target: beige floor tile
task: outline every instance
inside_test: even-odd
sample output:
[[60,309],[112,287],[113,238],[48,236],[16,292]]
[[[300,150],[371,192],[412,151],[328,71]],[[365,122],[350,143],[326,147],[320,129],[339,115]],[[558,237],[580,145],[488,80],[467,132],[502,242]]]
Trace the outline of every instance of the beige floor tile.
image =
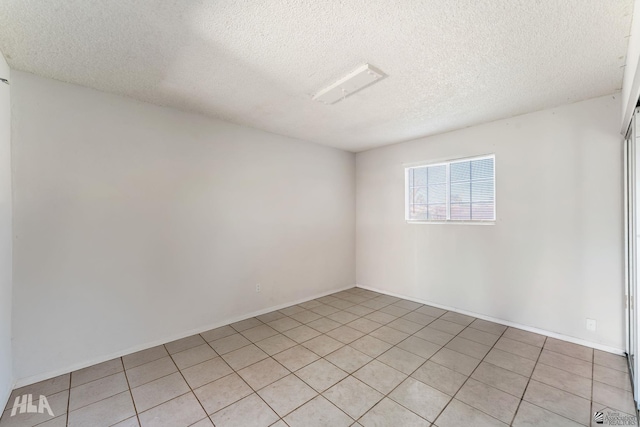
[[325,305],[319,306],[311,309],[313,312],[322,316],[327,316],[337,312],[341,310],[326,304]]
[[630,377],[628,373],[596,364],[594,364],[593,371],[593,380],[602,383],[628,391],[632,391]]
[[[379,323],[383,325],[393,321],[399,317],[397,316],[380,311],[375,311],[363,317],[369,320]],[[396,308],[399,310],[404,310],[400,308]]]
[[291,339],[299,344],[307,341],[321,335],[321,333],[314,329],[306,325],[302,325],[283,332],[284,335]]
[[411,336],[398,344],[397,347],[406,351],[410,352],[426,359],[430,358],[441,349],[441,345],[435,344],[417,337],[418,336]]
[[376,360],[375,359],[361,368],[357,371],[353,373],[353,376],[383,394],[388,394],[403,381],[407,378],[407,375],[383,363]]
[[435,354],[430,360],[434,362],[451,369],[464,375],[469,376],[480,362],[480,360],[446,348],[443,348]]
[[346,300],[341,299],[333,302],[328,303],[328,305],[330,305],[336,308],[343,310],[352,306],[355,305],[355,304]]
[[318,393],[294,375],[288,375],[257,392],[267,404],[281,417],[285,416],[308,401],[315,397]]
[[375,358],[377,357],[392,347],[392,345],[369,335],[367,335],[351,343],[350,345],[357,350],[368,355],[369,356]]
[[542,364],[538,364],[535,368],[531,378],[540,382],[568,392],[590,400],[591,399],[592,385],[592,380],[566,371]]
[[212,414],[228,406],[253,393],[253,390],[235,373],[234,373],[195,389],[194,393],[208,414]]
[[346,311],[354,314],[360,316],[365,316],[371,313],[376,310],[374,310],[370,308],[359,305],[355,305],[344,310]]
[[548,349],[543,349],[539,358],[538,363],[545,364],[560,369],[588,378],[592,378],[593,365],[591,363],[547,350]]
[[451,399],[451,396],[445,394],[434,388],[412,378],[407,378],[402,384],[389,394],[389,398],[393,400],[424,418],[432,422],[435,420]]
[[532,374],[535,362],[517,355],[493,348],[487,355],[484,360],[487,362],[522,375],[528,377]]
[[557,414],[573,420],[584,425],[588,425],[590,418],[591,402],[588,400],[550,386],[541,383],[531,379],[524,396],[524,400],[548,410]]
[[327,354],[331,353],[345,345],[339,341],[332,338],[326,335],[321,335],[317,337],[303,343],[301,344],[305,347],[322,357],[326,356]]
[[471,377],[488,385],[510,394],[518,398],[522,397],[528,383],[529,379],[521,375],[511,371],[486,362],[482,362],[473,373]]
[[413,311],[409,310],[399,307],[391,305],[387,305],[389,306],[383,307],[382,309],[378,310],[383,313],[389,314],[395,317],[401,317]]
[[471,325],[462,331],[458,336],[484,345],[492,346],[499,340],[499,336],[494,334],[475,329]]
[[194,424],[188,427],[214,427],[214,426],[211,420],[207,417]]
[[293,347],[297,345],[295,341],[281,334],[279,334],[255,343],[255,345],[262,349],[266,353],[270,355],[276,354]]
[[137,414],[136,416],[129,418],[114,425],[111,427],[138,427],[140,426],[138,421]]
[[604,416],[603,424],[596,423],[593,416],[591,419],[591,427],[598,427],[602,425],[615,425],[638,426],[638,417],[635,412],[633,414],[629,414],[616,409],[612,409],[601,403],[594,401],[592,404],[592,413],[598,412],[602,412]]
[[124,370],[121,358],[113,359],[112,360],[95,365],[76,371],[71,374],[71,387],[75,387],[89,382],[115,374]]
[[455,399],[453,399],[438,418],[437,417],[436,423],[438,427],[504,427],[508,425],[478,410]]
[[70,388],[70,382],[71,374],[66,374],[46,380],[13,390],[8,400],[10,402],[14,402],[16,397],[28,394],[49,396]]
[[627,373],[628,371],[628,365],[627,360],[625,356],[621,356],[609,353],[598,350],[594,350],[594,364],[595,364],[618,370]]
[[206,343],[205,344],[177,353],[173,354],[172,357],[176,365],[180,370],[203,362],[214,358],[218,356],[216,352]]
[[137,412],[143,412],[153,407],[173,399],[190,391],[189,387],[180,373],[175,373],[135,388],[131,390],[136,408]]
[[[11,414],[15,400],[7,402],[7,407],[0,419],[0,426],[5,427],[29,427],[47,422],[51,422],[56,425],[59,421],[54,419],[63,416],[66,422],[66,416],[69,399],[69,390],[63,390],[56,393],[50,394],[43,394],[46,398],[53,416],[50,415],[43,405],[43,413],[35,412],[26,412],[20,413],[19,410],[12,416]],[[34,394],[32,397],[32,404],[39,408],[40,404],[40,394]]]
[[468,378],[467,376],[446,367],[430,361],[428,361],[414,372],[411,377],[428,385],[450,396],[454,396]]
[[405,319],[406,318],[399,318],[387,324],[387,326],[398,330],[408,334],[413,334],[423,328],[423,325],[418,324]]
[[137,387],[146,383],[175,372],[178,370],[172,359],[169,357],[165,357],[142,365],[140,365],[126,371],[126,375],[131,388]]
[[429,324],[430,328],[434,329],[451,334],[456,335],[465,329],[465,326],[452,322],[447,321],[440,318]]
[[338,311],[338,312],[328,315],[327,318],[331,320],[335,321],[341,324],[346,324],[355,320],[359,318],[360,317],[356,315],[345,311]]
[[582,360],[589,362],[593,362],[593,349],[591,348],[564,341],[549,337],[545,343],[544,348],[554,352],[562,354]]
[[241,334],[250,341],[254,343],[278,334],[279,332],[269,326],[264,324],[243,331]]
[[477,359],[482,359],[489,351],[492,347],[482,344],[457,336],[450,341],[445,347],[463,354],[473,357]]
[[508,338],[528,344],[540,347],[543,347],[546,338],[545,336],[530,332],[515,328],[508,327],[502,336]]
[[213,341],[209,342],[209,344],[218,354],[223,355],[251,344],[251,343],[247,338],[240,334],[235,334]]
[[425,340],[442,346],[446,344],[455,337],[455,335],[432,328],[428,326],[413,334],[417,337]]
[[305,311],[293,314],[291,317],[293,319],[304,324],[320,319],[322,316],[309,310],[305,310]]
[[346,378],[323,393],[323,396],[354,419],[356,419],[363,415],[384,397],[383,395],[364,383],[351,376]]
[[317,391],[321,393],[347,376],[347,373],[338,368],[332,364],[323,359],[320,359],[295,372],[295,375]]
[[447,312],[446,310],[426,305],[423,306],[415,310],[416,313],[418,313],[437,318],[441,316]]
[[129,388],[124,372],[121,372],[75,387],[70,390],[69,405],[69,410],[72,411],[128,390]]
[[266,427],[276,422],[279,418],[277,414],[259,397],[256,394],[252,394],[212,415],[211,418],[216,427]]
[[426,420],[422,418],[388,398],[385,398],[375,406],[361,418],[360,423],[365,427],[390,427],[394,426],[411,427],[429,427],[430,423]]
[[230,326],[238,332],[242,332],[243,331],[263,324],[262,322],[255,318],[250,318],[242,321],[236,322],[229,325]]
[[381,324],[365,318],[361,318],[351,322],[347,326],[360,331],[366,334],[368,334],[381,327],[383,325]]
[[256,316],[257,319],[264,323],[268,323],[282,318],[287,317],[286,316],[278,311],[274,311],[272,312],[266,313],[262,315]]
[[352,425],[354,420],[348,416],[334,405],[321,396],[318,396],[283,418],[289,427],[347,427]]
[[195,347],[206,344],[205,340],[199,335],[193,335],[188,337],[181,339],[165,344],[165,347],[170,354],[181,352],[189,349]]
[[237,372],[244,380],[250,386],[256,391],[290,374],[289,371],[272,358],[268,358],[242,369]]
[[449,311],[441,316],[440,319],[451,322],[456,323],[465,327],[471,324],[476,318],[459,313]]
[[419,313],[414,311],[407,314],[402,317],[402,319],[418,324],[423,327],[428,325],[437,319],[436,318]]
[[417,309],[423,306],[422,304],[407,300],[402,300],[402,299],[392,304],[395,305],[393,306],[404,308],[412,311]]
[[208,342],[214,341],[237,333],[236,330],[227,325],[201,333],[200,335]]
[[609,408],[614,409],[631,414],[635,412],[635,407],[632,393],[609,385],[594,381],[593,384],[593,393],[592,400],[604,404]]
[[508,327],[497,323],[488,321],[481,319],[475,319],[469,326],[469,327],[485,332],[500,336]]
[[512,421],[520,401],[520,399],[483,383],[470,378],[463,386],[456,395],[456,398],[466,404],[482,411],[508,424]]
[[386,326],[382,326],[382,327],[372,332],[370,336],[377,338],[390,344],[395,345],[407,338],[410,334]]
[[303,324],[291,318],[287,317],[284,317],[277,320],[268,323],[268,326],[282,333],[291,329],[298,327]]
[[322,305],[322,303],[315,300],[311,300],[303,303],[298,304],[299,306],[308,310],[309,310],[312,308]]
[[282,313],[288,316],[290,316],[294,314],[302,312],[307,309],[303,307],[298,305],[288,307],[278,310]]
[[397,347],[393,347],[378,357],[378,360],[408,375],[412,373],[426,361],[426,359],[422,357]]
[[327,318],[322,318],[315,321],[310,322],[306,325],[322,333],[326,333],[341,326],[341,323],[335,321]]
[[226,364],[224,360],[219,357],[213,359],[185,369],[181,371],[185,379],[192,389],[194,389],[232,373],[232,369]]
[[325,359],[338,367],[348,373],[352,373],[371,361],[371,357],[347,345],[326,356]]
[[302,346],[298,345],[273,356],[276,360],[292,372],[296,371],[319,359],[319,356]]
[[268,355],[256,346],[252,344],[229,353],[225,354],[222,356],[226,363],[228,363],[231,368],[237,371],[268,357]]
[[360,305],[371,308],[375,310],[379,310],[391,304],[387,303],[389,302],[373,299],[362,302]]
[[541,351],[540,347],[535,346],[518,341],[510,339],[511,338],[501,337],[495,345],[495,348],[532,360],[535,362],[538,358]]
[[581,425],[571,420],[539,407],[523,400],[519,408],[513,423],[513,427],[580,427]]
[[344,325],[325,333],[329,336],[343,343],[344,344],[348,344],[365,335],[361,332],[356,330],[345,325]]
[[144,350],[128,355],[122,357],[122,359],[125,369],[130,369],[168,356],[168,352],[163,345]]
[[85,427],[89,426],[93,427],[110,426],[131,417],[135,415],[135,411],[130,392],[127,391],[78,409],[69,413],[68,424],[69,427]]
[[147,411],[139,414],[141,427],[188,427],[206,417],[206,414],[197,400],[193,393],[188,393],[166,402]]

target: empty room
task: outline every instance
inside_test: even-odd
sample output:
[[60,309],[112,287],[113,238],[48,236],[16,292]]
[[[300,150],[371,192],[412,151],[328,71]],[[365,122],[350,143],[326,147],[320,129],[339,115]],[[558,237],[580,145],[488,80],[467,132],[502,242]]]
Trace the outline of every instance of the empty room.
[[329,427],[638,426],[640,325],[640,0],[361,1],[1,0],[0,5],[0,408],[0,427]]

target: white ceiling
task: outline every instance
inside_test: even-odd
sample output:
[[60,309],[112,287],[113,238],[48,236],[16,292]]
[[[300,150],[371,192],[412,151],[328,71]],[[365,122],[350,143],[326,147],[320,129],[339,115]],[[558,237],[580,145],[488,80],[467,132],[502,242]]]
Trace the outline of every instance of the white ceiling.
[[[235,0],[1,0],[0,5],[0,48],[13,68],[162,105],[198,112],[277,133],[354,151],[375,147],[620,91],[633,6],[631,0],[514,0],[492,1],[462,0]],[[327,106],[311,100],[311,95],[366,62],[389,74],[386,79],[336,104]]]

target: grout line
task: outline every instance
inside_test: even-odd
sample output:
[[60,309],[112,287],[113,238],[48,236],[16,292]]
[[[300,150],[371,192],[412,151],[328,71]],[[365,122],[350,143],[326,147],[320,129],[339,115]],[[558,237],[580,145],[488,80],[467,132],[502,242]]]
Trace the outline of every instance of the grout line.
[[69,386],[67,404],[66,419],[65,426],[68,426],[69,422],[70,406],[70,401],[71,399],[70,394],[72,379],[73,373],[70,373],[69,376]]
[[545,337],[541,348],[530,375],[527,380],[527,383],[523,391],[517,406],[513,417],[511,421],[510,425],[512,425],[516,417],[522,403],[527,390],[530,383],[533,375],[538,364],[548,337]]
[[138,425],[141,425],[138,412],[136,407],[135,400],[133,397],[132,391],[126,371],[125,367],[124,366],[124,362],[122,357],[119,357],[120,361],[122,365],[124,375],[127,382],[128,389],[134,409],[135,413],[135,416],[138,422]]

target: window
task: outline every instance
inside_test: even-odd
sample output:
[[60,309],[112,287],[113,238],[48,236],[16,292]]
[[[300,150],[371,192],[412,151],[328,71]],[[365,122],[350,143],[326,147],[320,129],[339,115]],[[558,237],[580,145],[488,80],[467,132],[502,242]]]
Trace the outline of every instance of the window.
[[433,221],[437,222],[448,221],[495,221],[495,171],[494,167],[495,155],[457,160],[442,163],[406,168],[406,221]]

